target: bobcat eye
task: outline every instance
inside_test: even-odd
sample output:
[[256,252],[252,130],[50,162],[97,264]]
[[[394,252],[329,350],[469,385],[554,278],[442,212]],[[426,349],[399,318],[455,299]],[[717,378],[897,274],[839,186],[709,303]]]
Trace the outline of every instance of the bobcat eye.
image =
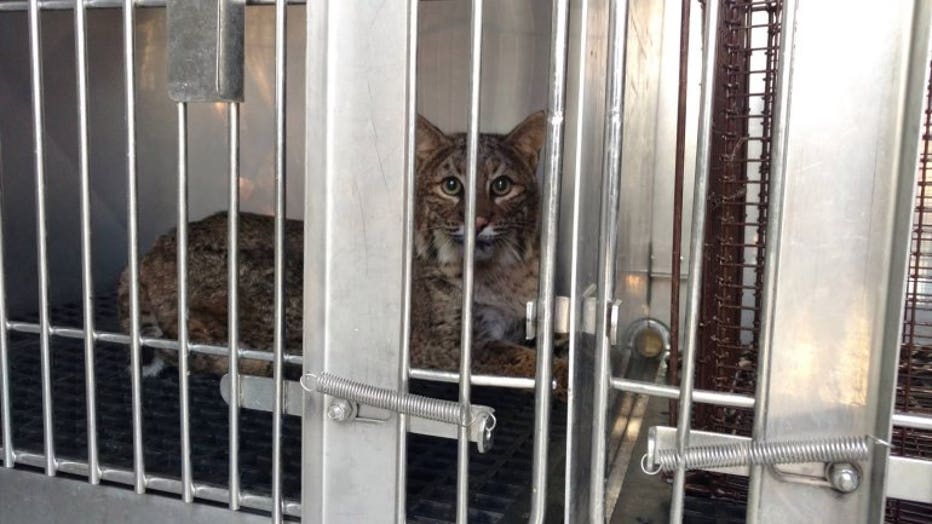
[[442,190],[447,194],[453,196],[458,196],[462,190],[462,186],[458,178],[452,176],[444,179],[441,183]]
[[504,196],[511,190],[513,183],[507,176],[500,176],[493,181],[491,185],[491,191],[493,195],[498,196]]

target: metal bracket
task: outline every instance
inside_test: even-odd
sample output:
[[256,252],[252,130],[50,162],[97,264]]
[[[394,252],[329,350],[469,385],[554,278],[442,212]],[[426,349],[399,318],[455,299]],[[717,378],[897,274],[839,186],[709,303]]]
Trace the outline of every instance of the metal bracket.
[[[372,406],[356,401],[333,397],[327,407],[327,417],[336,422],[352,422],[380,424],[390,421],[393,416],[393,411]],[[269,412],[273,411],[274,387],[274,380],[270,378],[245,375],[241,375],[239,406],[243,408]],[[469,440],[476,443],[480,453],[484,453],[492,448],[495,423],[494,409],[480,405],[471,405],[468,418]],[[408,431],[412,433],[445,438],[456,439],[458,435],[458,424],[441,421],[430,418],[409,414]],[[302,416],[304,412],[305,387],[299,382],[291,381],[284,381],[284,412],[289,415]],[[221,397],[229,404],[231,375],[224,375],[220,382]],[[447,402],[434,399],[425,399],[437,402]]]
[[[570,298],[563,296],[556,296],[554,302],[554,334],[568,334],[570,325]],[[582,312],[582,332],[595,335],[597,323],[597,308],[598,302],[596,297],[589,296],[584,298]],[[619,336],[619,324],[621,300],[614,300],[609,309],[607,323],[609,340],[611,345],[617,345]],[[533,340],[537,335],[537,300],[527,301],[526,308],[526,340]]]
[[176,102],[235,102],[243,100],[244,71],[244,20],[245,0],[167,0],[168,70],[169,97]]

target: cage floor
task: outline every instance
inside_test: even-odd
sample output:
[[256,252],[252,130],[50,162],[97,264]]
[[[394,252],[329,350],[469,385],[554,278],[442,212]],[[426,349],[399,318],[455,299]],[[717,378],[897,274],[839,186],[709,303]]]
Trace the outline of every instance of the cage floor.
[[[526,392],[488,388],[475,388],[473,402],[495,408],[498,421],[493,450],[481,455],[473,448],[470,466],[470,523],[525,521],[529,504],[533,435],[533,396]],[[129,354],[125,345],[98,342],[95,353],[99,455],[102,466],[132,469],[131,385],[128,372]],[[408,495],[409,521],[428,523],[455,521],[456,441],[411,434],[408,443],[409,468]],[[56,457],[87,461],[85,384],[83,340],[51,337],[53,403]],[[228,461],[228,407],[219,394],[219,377],[193,374],[190,379],[190,415],[193,477],[196,481],[226,488]],[[143,416],[146,473],[180,478],[179,380],[174,368],[168,368],[158,376],[143,380]],[[13,439],[16,450],[43,453],[43,436],[39,336],[11,331],[9,338],[13,417]],[[270,494],[271,481],[271,413],[242,409],[240,425],[240,462],[242,490],[258,494]],[[285,498],[300,499],[300,418],[286,415],[283,425],[283,491]],[[565,405],[554,406],[551,440],[551,489],[561,494],[565,431]],[[97,299],[97,328],[102,331],[119,331],[113,297]],[[52,321],[55,326],[81,327],[82,315],[78,305],[52,309]],[[445,384],[413,383],[412,391],[441,398],[456,399],[457,387]],[[35,316],[15,319],[36,322]],[[551,511],[563,511],[558,503]]]

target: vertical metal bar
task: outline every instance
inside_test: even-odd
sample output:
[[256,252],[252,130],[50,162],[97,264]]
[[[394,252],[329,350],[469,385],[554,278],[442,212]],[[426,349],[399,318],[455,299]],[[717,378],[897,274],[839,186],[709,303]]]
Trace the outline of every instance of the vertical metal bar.
[[599,259],[598,268],[598,309],[601,313],[597,317],[592,443],[590,471],[590,491],[589,510],[591,522],[605,523],[605,498],[606,434],[610,371],[608,328],[608,312],[614,297],[615,265],[621,164],[623,148],[625,70],[626,59],[628,0],[612,0],[610,4],[609,25],[609,53],[606,74],[606,111],[603,143],[602,196],[600,215]]
[[562,184],[562,169],[563,131],[565,112],[569,0],[554,0],[552,10],[550,85],[548,117],[548,126],[543,185],[543,209],[538,304],[538,323],[533,462],[532,471],[532,500],[530,522],[543,523],[546,515],[547,497],[547,486],[552,370],[554,294],[555,290],[556,246],[559,224],[559,209]]
[[[467,140],[467,167],[466,180],[464,230],[465,236],[463,258],[463,293],[460,368],[459,400],[465,407],[464,414],[469,412],[471,389],[471,366],[473,331],[472,312],[474,288],[475,231],[479,133],[482,31],[483,0],[473,0],[470,21],[470,39],[469,106]],[[468,428],[464,420],[458,432],[457,505],[457,524],[466,524],[468,520],[469,468],[469,447]]]
[[82,294],[84,325],[85,372],[88,467],[89,483],[97,485],[100,480],[100,474],[97,439],[95,350],[95,322],[94,315],[90,199],[87,79],[86,20],[86,7],[84,2],[76,2],[75,7],[75,35],[78,123],[79,168],[80,184]]
[[[768,245],[765,255],[761,309],[760,345],[758,351],[757,366],[756,403],[752,434],[755,440],[765,440],[766,416],[768,398],[770,365],[772,350],[773,325],[771,321],[775,307],[777,276],[780,249],[786,167],[787,129],[790,101],[789,85],[791,80],[794,30],[795,32],[796,0],[784,0],[782,15],[779,57],[777,61],[779,70],[774,92],[775,99],[768,207],[766,211],[768,219],[766,235]],[[747,520],[751,523],[758,523],[758,511],[764,469],[757,464],[750,467]]]
[[[405,117],[406,121],[405,136],[404,221],[401,319],[399,381],[399,390],[403,393],[408,391],[410,367],[411,293],[413,266],[416,178],[416,106],[418,19],[418,0],[408,0],[407,9],[407,45]],[[407,439],[408,420],[406,415],[398,414],[398,432],[395,503],[396,512],[395,523],[402,524],[406,523]]]
[[187,268],[188,248],[188,187],[187,164],[187,103],[177,103],[178,128],[177,133],[178,145],[178,207],[177,214],[178,223],[176,232],[178,323],[178,356],[180,429],[181,447],[182,499],[186,502],[193,502],[193,487],[191,463],[189,383],[188,280]]
[[[680,277],[682,260],[681,253],[682,233],[683,187],[684,180],[686,115],[688,88],[688,72],[690,17],[690,7],[693,0],[682,0],[680,27],[677,109],[676,140],[674,176],[673,213],[670,295],[670,362],[678,362],[679,352]],[[668,383],[672,384],[677,381],[678,365],[670,365],[668,376]]]
[[274,380],[272,482],[272,521],[279,524],[282,520],[281,449],[283,398],[283,356],[285,340],[284,308],[285,300],[284,274],[285,240],[285,193],[286,189],[285,170],[285,131],[286,29],[286,0],[276,0],[275,7],[275,141],[274,162],[275,178],[274,201],[274,238],[275,242],[274,265],[274,320],[273,374]]
[[29,41],[33,118],[37,214],[38,276],[41,372],[45,466],[46,475],[55,476],[56,464],[54,445],[54,435],[51,375],[50,330],[48,286],[47,226],[46,215],[44,155],[44,118],[39,9],[38,0],[29,0],[28,11]]
[[239,439],[239,410],[240,406],[239,379],[239,334],[238,263],[239,191],[240,153],[239,148],[239,103],[229,103],[228,109],[229,187],[228,221],[228,319],[230,391],[229,414],[229,508],[236,511],[240,506]]
[[[11,390],[8,351],[7,318],[5,284],[5,274],[3,226],[2,199],[0,197],[0,424],[2,424],[3,442],[3,459],[4,467],[11,468],[15,465],[13,434],[12,429]],[[0,159],[2,159],[2,143],[0,143]],[[0,161],[0,167],[2,167],[2,161]],[[0,175],[2,175],[2,169],[0,169]]]
[[141,339],[140,332],[138,225],[138,199],[136,153],[135,82],[135,41],[134,27],[135,9],[134,0],[123,0],[124,73],[127,132],[127,144],[128,264],[130,276],[129,292],[131,365],[133,453],[133,469],[135,477],[134,491],[142,494],[145,490],[145,472],[142,425]]
[[[686,337],[683,350],[683,366],[680,389],[681,393],[678,408],[677,433],[677,450],[681,455],[688,445],[696,360],[701,288],[702,254],[706,216],[706,197],[710,168],[712,108],[715,76],[715,52],[717,44],[720,1],[711,1],[706,4],[705,12],[706,16],[703,55],[699,123],[696,156],[696,176],[693,198],[693,213],[691,226],[689,272],[687,290]],[[685,478],[684,464],[680,462],[675,473],[670,513],[670,522],[681,522],[683,517]]]

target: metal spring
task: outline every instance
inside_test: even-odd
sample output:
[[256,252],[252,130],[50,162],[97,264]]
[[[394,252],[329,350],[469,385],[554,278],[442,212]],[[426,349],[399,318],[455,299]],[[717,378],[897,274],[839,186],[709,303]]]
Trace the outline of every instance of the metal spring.
[[[442,422],[465,426],[471,425],[475,420],[470,420],[470,412],[464,404],[412,394],[406,394],[354,381],[329,373],[324,373],[319,375],[309,374],[303,375],[300,381],[303,388],[308,391],[313,391],[391,411]],[[312,389],[305,382],[306,377],[316,379],[316,385]]]
[[[685,464],[685,470],[700,469],[709,469],[755,465],[766,465],[819,462],[850,462],[866,460],[870,455],[872,445],[878,440],[869,436],[847,437],[825,439],[778,442],[756,442],[752,441],[712,446],[700,446],[687,448],[681,457],[674,449],[658,450],[654,456],[654,464],[647,464],[649,457],[646,453],[642,459],[642,470],[648,474],[674,471],[680,463]],[[657,469],[649,469],[653,465]]]

